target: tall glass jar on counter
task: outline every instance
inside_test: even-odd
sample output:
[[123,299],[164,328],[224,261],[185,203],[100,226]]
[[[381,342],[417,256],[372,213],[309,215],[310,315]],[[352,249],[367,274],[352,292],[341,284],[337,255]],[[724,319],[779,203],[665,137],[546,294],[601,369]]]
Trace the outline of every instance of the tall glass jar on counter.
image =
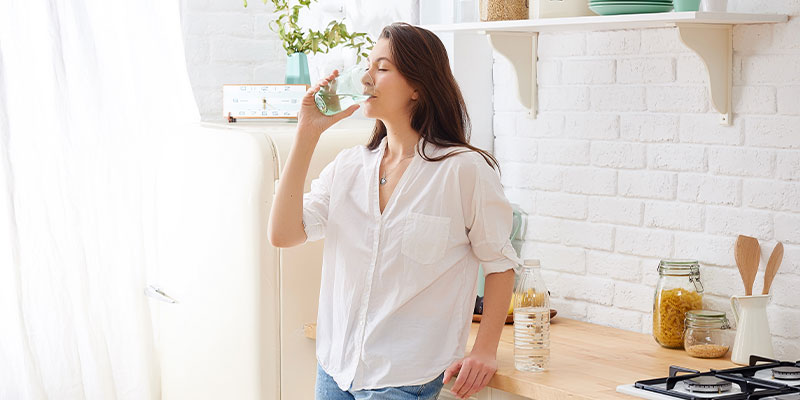
[[699,263],[695,260],[662,260],[658,265],[659,278],[656,286],[653,307],[653,336],[657,343],[668,348],[683,348],[684,344],[683,338],[685,314],[691,310],[698,310],[703,308],[702,303],[703,286],[700,279]]

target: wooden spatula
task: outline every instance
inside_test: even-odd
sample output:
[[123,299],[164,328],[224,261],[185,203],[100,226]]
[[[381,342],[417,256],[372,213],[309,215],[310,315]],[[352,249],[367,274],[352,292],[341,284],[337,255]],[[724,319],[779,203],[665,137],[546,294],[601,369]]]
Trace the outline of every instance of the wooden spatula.
[[745,295],[749,296],[752,295],[752,288],[758,268],[760,259],[760,246],[758,240],[750,236],[739,235],[735,245],[735,259],[742,278],[745,290]]
[[764,295],[768,294],[773,280],[781,264],[783,256],[784,251],[782,243],[778,242],[773,250],[768,261],[765,273],[764,279],[764,283],[762,293]]

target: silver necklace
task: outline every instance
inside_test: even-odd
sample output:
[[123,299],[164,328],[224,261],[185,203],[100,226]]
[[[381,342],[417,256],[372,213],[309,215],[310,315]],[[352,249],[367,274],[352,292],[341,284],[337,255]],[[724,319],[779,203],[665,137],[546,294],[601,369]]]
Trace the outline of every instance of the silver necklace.
[[[386,167],[384,167],[384,172],[383,177],[380,178],[379,183],[379,184],[384,186],[387,181],[386,176],[387,178],[388,172]],[[414,157],[414,153],[412,155],[401,159],[397,164],[392,170],[396,169],[400,164],[403,160],[408,159]],[[385,158],[385,153],[384,156]]]

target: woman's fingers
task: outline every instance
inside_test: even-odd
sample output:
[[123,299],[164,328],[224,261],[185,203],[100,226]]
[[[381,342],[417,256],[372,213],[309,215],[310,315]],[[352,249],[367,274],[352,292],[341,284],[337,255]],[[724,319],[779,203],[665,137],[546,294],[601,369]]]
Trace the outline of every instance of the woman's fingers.
[[443,384],[447,384],[448,382],[452,377],[457,375],[462,365],[462,359],[451,364],[446,370],[444,374],[443,380]]
[[319,80],[317,84],[310,88],[307,92],[307,94],[314,94],[318,91],[324,86],[328,86],[330,83],[332,81],[338,77],[339,72],[338,70],[334,70],[328,77],[323,79]]
[[332,116],[336,122],[337,122],[352,115],[359,107],[360,109],[360,105],[356,104],[351,106],[347,109],[339,113],[335,114]]
[[306,96],[312,96],[318,92],[321,88],[322,86],[326,86],[330,83],[328,79],[323,79],[319,81],[318,82],[318,83],[312,87],[306,92]]
[[307,91],[305,95],[306,97],[311,96],[313,96],[319,89],[319,85],[315,85],[315,86],[310,87]]
[[329,76],[327,79],[330,80],[332,80],[338,77],[339,72],[338,70],[334,70]]
[[492,375],[485,371],[484,371],[482,376],[480,376],[476,379],[475,383],[472,387],[467,393],[466,397],[471,396],[483,389],[488,383],[492,376]]
[[480,372],[473,368],[468,379],[465,383],[460,392],[460,397],[463,399],[467,399],[476,384],[478,377],[478,373]]
[[462,398],[466,398],[466,395],[473,385],[476,379],[479,372],[477,369],[470,365],[465,365],[466,368],[462,367],[462,369],[459,373],[459,376],[456,380],[456,382],[451,390],[451,391],[455,393],[457,397]]

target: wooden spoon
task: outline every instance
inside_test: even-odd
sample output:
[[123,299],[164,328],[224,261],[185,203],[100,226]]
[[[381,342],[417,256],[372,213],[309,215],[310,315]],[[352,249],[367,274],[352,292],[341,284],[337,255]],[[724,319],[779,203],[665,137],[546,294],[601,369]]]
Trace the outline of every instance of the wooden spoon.
[[752,288],[758,269],[760,258],[760,246],[758,240],[750,236],[739,235],[735,245],[735,257],[738,268],[743,281],[746,296],[752,295]]
[[768,294],[773,280],[781,264],[783,256],[784,251],[782,243],[778,242],[773,250],[768,261],[765,273],[764,279],[764,283],[762,293],[764,295]]

